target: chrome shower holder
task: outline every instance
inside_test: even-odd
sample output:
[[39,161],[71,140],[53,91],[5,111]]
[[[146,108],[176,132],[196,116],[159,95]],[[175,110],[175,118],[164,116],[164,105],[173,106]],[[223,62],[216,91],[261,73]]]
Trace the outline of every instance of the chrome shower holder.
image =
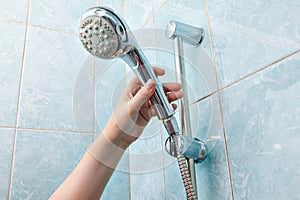
[[[196,138],[192,138],[192,130],[191,128],[188,95],[188,88],[186,82],[185,62],[184,58],[183,43],[184,42],[195,47],[197,47],[202,43],[205,33],[203,28],[196,27],[176,21],[171,20],[167,26],[166,33],[167,37],[173,40],[174,56],[177,75],[177,81],[182,84],[182,89],[184,93],[184,97],[180,101],[181,134],[172,135],[166,140],[165,144],[167,152],[172,156],[177,157],[178,162],[182,177],[185,185],[192,185],[194,192],[194,196],[189,198],[189,188],[186,188],[187,195],[187,199],[197,199],[197,185],[195,167],[195,163],[200,163],[206,158],[207,152],[205,143]],[[178,155],[183,155],[184,157],[178,159]],[[186,178],[186,174],[190,174],[188,178]],[[187,168],[189,171],[182,170]]]
[[[184,93],[184,97],[180,101],[180,106],[181,130],[181,134],[173,136],[168,137],[165,143],[166,151],[172,156],[176,157],[178,152],[179,153],[183,154],[186,158],[190,159],[190,168],[193,168],[193,162],[197,163],[201,162],[205,159],[206,155],[206,148],[205,143],[200,140],[196,138],[192,138],[192,134],[190,120],[189,104],[187,91],[188,91],[186,80],[185,65],[183,47],[183,42],[184,42],[195,47],[197,47],[202,43],[205,33],[203,28],[196,27],[173,20],[167,25],[166,34],[167,37],[173,40],[174,55],[177,75],[177,81],[181,83]],[[176,143],[178,145],[177,150],[175,146]]]
[[[187,136],[181,135],[177,135],[172,137],[168,137],[165,143],[166,150],[168,154],[176,158],[178,153],[183,155],[187,158],[192,159],[195,163],[199,163],[203,161],[206,157],[206,148],[205,143],[200,140],[196,138],[191,138]],[[178,150],[176,150],[175,142],[176,143],[178,144]]]

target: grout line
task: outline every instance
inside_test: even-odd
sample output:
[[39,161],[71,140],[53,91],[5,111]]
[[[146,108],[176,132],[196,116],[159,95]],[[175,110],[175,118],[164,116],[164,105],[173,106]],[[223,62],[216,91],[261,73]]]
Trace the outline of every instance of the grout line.
[[[132,195],[131,180],[131,176],[130,161],[130,147],[126,150],[128,154],[128,161],[127,159],[128,167],[128,185],[129,199],[132,200]],[[126,21],[126,0],[123,0],[123,17]],[[125,69],[124,70],[126,83],[127,85],[128,79],[126,75],[128,73],[126,73],[127,71],[125,63],[124,65]]]
[[[243,81],[244,80],[256,75],[257,74],[262,72],[276,64],[284,60],[289,58],[294,55],[298,53],[300,53],[300,49],[299,49],[269,64],[264,67],[243,77],[219,89],[219,91],[221,91],[225,90],[227,88],[234,86],[238,83]],[[41,131],[52,132],[71,133],[90,134],[92,134],[96,132],[96,130],[93,132],[84,131],[64,130],[47,129],[39,128],[24,127],[6,126],[0,126],[0,128],[15,129],[15,128],[19,130],[28,130]],[[211,93],[189,104],[191,106],[204,100],[216,94],[218,91],[215,91]],[[94,67],[95,73],[96,71],[96,66],[95,62],[96,62],[94,59]],[[94,74],[94,78],[96,78],[96,73]],[[94,110],[96,106],[96,104],[95,103],[94,106]],[[94,87],[96,83],[94,81]],[[96,102],[95,99],[94,102]]]
[[228,149],[226,133],[224,122],[223,112],[222,107],[220,93],[219,86],[218,75],[216,66],[214,50],[212,38],[211,23],[210,24],[209,12],[207,2],[206,0],[203,0],[203,2],[205,6],[208,27],[209,37],[211,48],[212,57],[215,74],[216,78],[218,99],[219,103],[220,111],[221,116],[223,133],[224,139],[225,150],[227,162],[229,177],[229,184],[230,182],[232,200],[234,200],[234,195],[232,177],[230,163],[230,161]]
[[16,127],[10,126],[0,126],[1,130],[2,128],[5,129],[14,129]]
[[[163,151],[164,152],[162,149],[161,153],[162,151],[161,155],[162,153],[162,169],[163,175],[164,191],[164,200],[168,199],[167,198],[167,189],[166,184],[167,186],[166,179],[165,164],[165,159]],[[162,148],[163,149],[164,149],[163,146],[163,142],[162,144],[163,140],[163,135],[162,128],[160,132],[160,137]]]
[[[155,16],[160,10],[169,0],[165,0],[154,13],[154,9],[153,11],[152,9],[152,14],[141,27],[142,28],[146,26],[151,20],[151,18],[152,20]],[[153,2],[152,4],[152,8],[153,10]]]
[[20,127],[16,127],[17,130],[21,130],[36,131],[52,132],[63,133],[71,133],[86,134],[94,134],[94,132],[88,132],[88,131],[86,132],[82,131],[66,130],[58,130],[50,129],[36,128],[32,128]]
[[78,36],[78,34],[76,33],[65,31],[57,29],[46,27],[39,25],[33,24],[29,24],[29,26],[31,26],[46,30],[49,30],[62,33],[72,35]]
[[96,120],[97,122],[96,117],[97,104],[96,99],[96,89],[97,85],[96,80],[97,79],[96,75],[97,71],[96,66],[96,58],[93,58],[94,60],[93,59],[94,63],[94,76],[93,91],[93,129],[94,133],[98,133],[97,132],[96,128],[97,130],[96,124],[97,126]]
[[0,18],[0,21],[7,21],[21,24],[24,24],[24,22],[12,19],[6,18]]
[[[93,80],[94,78],[93,89],[93,129],[95,136],[97,133],[97,129],[96,131],[97,127],[96,112],[97,105],[96,100],[96,89],[97,85],[96,81],[97,77],[96,74],[97,74],[96,63],[96,58],[93,58],[94,72],[94,76]],[[94,6],[99,6],[99,0],[97,0],[95,1],[96,5]],[[95,141],[95,137],[94,135],[94,139]]]
[[[65,31],[57,29],[46,27],[40,25],[34,24],[28,24],[30,26],[36,27],[41,29],[48,30],[49,30],[62,33],[72,35],[78,36],[78,34],[76,33]],[[0,21],[6,21],[22,24],[26,24],[27,26],[27,23],[25,23],[21,21],[11,19],[7,18],[0,18]]]
[[208,98],[217,93],[219,91],[215,91],[211,93],[193,102],[188,105],[191,106],[195,104]]
[[[280,62],[285,60],[294,55],[298,53],[300,53],[300,49],[299,49],[295,51],[278,59],[267,65],[261,68],[234,81],[221,88],[219,88],[219,92],[220,91],[226,90],[225,89],[235,85],[245,80],[246,79],[250,78],[256,75],[257,74],[262,72],[276,64],[280,63]],[[190,102],[190,106],[195,104],[206,99],[211,96],[217,93],[218,91],[215,91],[211,93],[191,103]]]
[[[163,182],[164,200],[168,199],[167,198],[167,189],[166,184],[167,186],[166,180],[165,165],[165,160],[163,150],[161,151],[162,167]],[[160,145],[162,149],[164,149],[163,138],[163,133],[161,125],[160,126]],[[154,6],[154,0],[152,0],[152,12],[153,18],[152,23],[152,27],[154,27],[155,21],[154,15],[155,17],[154,9],[153,4]],[[156,32],[154,30],[153,34],[154,40],[154,44],[158,43],[157,42]],[[157,64],[157,56],[155,53],[155,61]],[[145,24],[144,24],[145,26],[148,22]]]
[[[30,0],[28,0],[27,10],[26,23],[25,32],[23,49],[22,60],[20,76],[18,94],[17,107],[16,114],[15,127],[16,127],[17,127],[19,118],[20,100],[21,98],[21,93],[23,78],[24,69],[25,59],[26,47],[28,32],[29,19],[30,7]],[[11,163],[10,176],[8,188],[8,200],[10,200],[11,196],[12,180],[13,176],[14,160],[15,157],[16,145],[17,129],[15,128],[14,131],[13,141],[12,152]]]
[[218,90],[223,90],[234,85],[235,85],[240,82],[257,74],[263,71],[284,60],[300,52],[300,49],[297,50],[284,56],[261,68],[237,80],[232,82],[225,86]]
[[71,133],[88,134],[93,134],[96,132],[82,131],[66,130],[62,130],[48,129],[38,128],[22,127],[5,126],[0,126],[0,128],[6,129],[10,129],[25,130],[41,131],[50,132],[54,132],[67,133]]
[[128,161],[127,159],[128,165],[128,188],[129,192],[128,190],[129,195],[129,199],[131,200],[132,199],[131,188],[131,177],[130,173],[131,175],[130,170],[131,172],[130,167],[130,153],[129,148],[126,150],[128,154]]

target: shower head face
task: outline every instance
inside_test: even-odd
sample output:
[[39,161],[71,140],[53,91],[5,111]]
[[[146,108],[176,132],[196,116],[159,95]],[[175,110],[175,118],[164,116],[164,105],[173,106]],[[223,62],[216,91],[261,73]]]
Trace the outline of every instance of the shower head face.
[[123,53],[124,44],[122,43],[127,42],[127,35],[125,25],[123,21],[111,10],[107,8],[101,7],[95,7],[88,10],[83,16],[80,21],[79,26],[79,36],[82,43],[86,50],[94,56],[99,58],[108,59],[113,58]]

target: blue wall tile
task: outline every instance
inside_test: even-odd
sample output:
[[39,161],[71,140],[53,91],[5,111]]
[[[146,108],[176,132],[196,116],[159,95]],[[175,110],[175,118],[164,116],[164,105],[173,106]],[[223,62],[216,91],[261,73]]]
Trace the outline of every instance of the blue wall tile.
[[223,136],[221,134],[219,138],[216,143],[209,153],[206,159],[201,163],[196,165],[197,188],[198,194],[198,199],[212,199],[221,200],[223,199],[230,200],[232,199],[230,182],[229,179],[228,163],[227,161],[225,148]]
[[12,151],[13,147],[14,133],[14,129],[10,129],[0,128],[0,177],[0,199],[7,199],[9,184],[11,169]]
[[124,1],[122,0],[113,0],[115,1],[107,0],[97,0],[97,6],[101,6],[108,7],[114,10],[114,12],[115,12],[119,15],[123,17],[124,11]]
[[140,138],[131,145],[129,150],[130,166],[130,177],[131,195],[132,199],[164,199],[164,179],[163,158],[162,158],[164,149],[162,147],[161,135],[162,129],[162,125],[157,118],[153,118],[145,129],[143,133]]
[[[93,70],[93,67],[85,66],[94,62],[87,62],[88,54],[82,47],[78,38],[74,35],[70,35],[38,28],[34,27],[29,27],[28,39],[25,58],[24,75],[20,109],[20,118],[18,126],[23,127],[38,128],[60,130],[76,130],[89,132],[93,130],[93,105],[85,104],[89,107],[81,110],[88,116],[84,122],[88,125],[77,127],[75,123],[73,103],[76,104],[73,97],[76,84],[78,80],[78,74],[85,70],[87,78],[94,73],[88,73],[88,69]],[[86,80],[85,84],[89,89],[84,96],[81,97],[83,101],[85,98],[94,99],[88,95],[93,95],[93,79],[92,77]]]
[[96,109],[95,114],[96,132],[100,132],[105,126],[108,120],[113,113],[115,107],[118,102],[124,88],[126,84],[126,74],[125,65],[121,59],[107,60],[100,59],[96,59]]
[[[190,102],[217,90],[214,68],[211,59],[211,47],[205,5],[207,3],[212,34],[212,39],[220,85],[224,86],[300,48],[299,37],[298,9],[300,5],[296,0],[289,1],[199,1],[173,0],[135,1],[122,1],[95,0],[70,2],[57,0],[49,2],[44,1],[30,1],[30,14],[29,23],[47,28],[76,33],[78,21],[85,10],[97,4],[110,7],[123,17],[132,29],[139,29],[143,26],[157,29],[139,30],[137,39],[142,47],[151,47],[144,50],[151,63],[165,68],[167,72],[166,76],[159,78],[162,82],[175,80],[173,50],[172,41],[165,37],[164,28],[171,19],[197,26],[203,26],[207,32],[201,48],[195,49],[185,45],[186,65],[188,77]],[[221,96],[233,183],[234,195],[236,199],[300,199],[297,187],[299,183],[298,135],[299,107],[299,55],[295,55],[270,68],[222,91]],[[27,39],[19,120],[18,127],[60,130],[76,130],[100,133],[111,115],[124,87],[133,75],[121,60],[107,61],[93,58],[83,49],[76,34],[67,34],[29,26]],[[74,168],[89,145],[97,135],[38,131],[18,130],[11,193],[12,199],[44,199],[50,196],[55,189]],[[164,144],[167,134],[157,119],[153,119],[152,123],[139,140],[135,142],[125,154],[108,184],[101,199],[185,199],[185,194],[176,159],[166,154]],[[210,154],[204,162],[196,166],[199,199],[231,199],[231,193],[218,96],[212,96],[191,106],[191,116],[194,135],[207,143]],[[5,0],[0,3],[0,18],[6,18],[23,22],[0,21],[0,32],[4,35],[0,41],[1,72],[0,77],[0,126],[15,126],[18,92],[23,50],[28,1],[9,2]],[[1,128],[0,133],[0,163],[6,164],[0,166],[1,176],[0,199],[6,198],[10,173],[12,147],[14,130]]]
[[72,100],[73,111],[73,115],[75,122],[76,126],[76,130],[94,132],[94,128],[95,124],[94,119],[94,110],[95,102],[94,97],[95,93],[94,88],[95,79],[94,74],[95,74],[94,69],[95,65],[93,56],[88,56],[81,66],[80,70],[77,74],[76,80],[74,86]]
[[222,100],[223,104],[225,119],[225,126],[228,137],[228,144],[235,198],[240,199],[300,199],[300,194],[297,187],[300,183],[299,174],[299,170],[300,160],[298,159],[299,151],[299,109],[300,69],[299,67],[300,59],[299,53],[242,82],[223,91],[224,95]]
[[[195,168],[197,179],[197,190],[199,199],[231,199],[231,188],[229,178],[228,162],[227,162],[225,146],[223,137],[222,120],[217,95],[212,95],[212,96],[196,104],[190,106],[191,116],[191,124],[193,137],[200,139],[206,143],[208,156],[202,163],[196,164]],[[171,157],[166,152],[164,158],[166,186],[166,195],[167,199],[185,199],[185,192],[176,159]],[[168,134],[164,134],[163,144]]]
[[107,185],[100,199],[103,200],[110,200],[121,199],[128,200],[130,199],[129,180],[129,175],[127,172],[117,171],[119,170],[115,171]]
[[179,200],[186,199],[186,195],[183,182],[180,173],[178,164],[176,158],[172,157],[166,152],[164,152],[164,161],[165,181],[165,185],[166,195],[166,199],[170,199]]
[[22,58],[24,46],[25,29],[25,25],[17,23],[5,21],[0,21],[0,30],[1,34],[0,43],[0,72],[1,70],[0,77],[0,126],[15,126],[16,115],[17,109],[18,93],[20,77],[22,62]]
[[130,198],[130,191],[129,164],[129,155],[128,150],[127,150],[122,157],[114,172],[107,185],[100,199],[103,200],[109,200],[120,199],[129,200]]
[[41,0],[39,1],[31,1],[30,14],[29,23],[49,28],[61,30],[70,32],[77,33],[78,27],[78,22],[85,11],[91,7],[96,6],[96,0],[79,1],[81,0],[71,1],[65,1],[55,0],[51,1]]
[[221,87],[234,81],[271,63],[275,60],[280,58],[300,48],[299,37],[299,24],[297,20],[299,17],[299,1],[294,0],[292,1],[265,1],[261,2],[253,1],[208,1],[208,5],[210,16],[213,43]]
[[125,18],[128,24],[132,30],[136,30],[143,27],[148,22],[149,22],[150,17],[153,15],[152,8],[152,1],[144,0],[134,0],[132,1],[126,1],[125,8]]
[[0,2],[0,18],[6,18],[16,20],[23,22],[27,21],[26,20],[27,13],[28,9],[28,0],[3,0],[1,1]]
[[[76,133],[69,133],[67,132],[63,133],[55,132],[33,131],[17,130],[17,136],[13,174],[13,179],[11,191],[11,199],[48,199],[54,191],[64,180],[68,176],[78,163],[85,152],[87,143],[89,140],[90,145],[93,140],[93,135],[85,134],[80,135]],[[84,143],[81,138],[85,138]]]

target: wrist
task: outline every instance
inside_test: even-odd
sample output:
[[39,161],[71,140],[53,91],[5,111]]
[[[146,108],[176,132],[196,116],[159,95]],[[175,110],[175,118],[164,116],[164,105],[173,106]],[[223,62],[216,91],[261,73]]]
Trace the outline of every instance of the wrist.
[[115,121],[113,117],[111,117],[102,132],[102,133],[109,141],[120,148],[124,149],[125,150],[128,148],[133,141],[129,140],[128,137],[129,135],[123,132]]

